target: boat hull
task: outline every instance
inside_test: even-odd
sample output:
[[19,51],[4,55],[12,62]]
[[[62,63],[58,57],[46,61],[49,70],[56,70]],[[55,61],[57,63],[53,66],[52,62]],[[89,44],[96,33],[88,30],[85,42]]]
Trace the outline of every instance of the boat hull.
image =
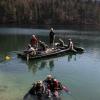
[[[38,54],[35,56],[31,56],[30,55],[29,60],[39,59],[52,57],[57,56],[55,57],[67,54],[77,54],[78,53],[79,54],[84,52],[84,49],[80,47],[76,47],[76,51],[73,50],[69,50],[65,48],[56,49],[49,53]],[[19,52],[18,54],[17,52],[18,57],[23,58],[21,59],[26,59],[27,61],[27,54],[26,56],[23,52]]]

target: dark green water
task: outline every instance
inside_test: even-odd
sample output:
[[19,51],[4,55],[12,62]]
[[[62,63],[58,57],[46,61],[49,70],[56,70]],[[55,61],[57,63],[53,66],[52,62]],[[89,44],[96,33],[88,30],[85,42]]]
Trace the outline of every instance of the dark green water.
[[[21,29],[17,31],[13,30],[15,29],[6,30],[2,29],[2,35],[0,35],[0,100],[23,100],[23,96],[25,95],[32,85],[33,82],[45,78],[47,74],[52,74],[64,84],[68,86],[71,92],[71,95],[69,95],[64,92],[63,91],[62,97],[61,95],[62,100],[100,100],[100,77],[99,79],[100,73],[100,36],[98,35],[92,36],[87,34],[83,35],[77,35],[78,31],[71,35],[60,35],[67,43],[68,38],[71,37],[76,45],[81,46],[85,48],[85,53],[81,54],[73,55],[66,55],[64,56],[47,59],[37,60],[29,62],[24,61],[17,57],[16,52],[14,51],[22,50],[28,43],[30,39],[32,33],[38,33],[38,37],[45,41],[48,43],[48,31],[46,30],[30,30],[24,29],[26,30]],[[6,55],[7,55],[11,56],[11,60],[4,60],[4,59]],[[17,32],[23,34],[19,35],[16,35]],[[68,30],[63,30],[64,32],[67,31],[68,33]],[[7,33],[14,33],[14,35],[10,34]],[[62,32],[62,29],[58,31]],[[95,35],[95,32],[91,32],[94,33]],[[25,34],[23,33],[26,32]]]

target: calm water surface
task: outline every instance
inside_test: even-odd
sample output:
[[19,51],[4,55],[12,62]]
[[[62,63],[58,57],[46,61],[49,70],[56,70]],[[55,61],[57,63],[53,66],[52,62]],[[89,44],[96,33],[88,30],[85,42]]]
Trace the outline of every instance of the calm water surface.
[[[20,28],[20,33],[26,32],[29,34],[16,35],[17,31],[13,30],[9,32],[7,31],[3,33],[0,37],[0,100],[23,100],[23,96],[25,95],[32,85],[32,83],[38,80],[43,79],[45,78],[47,74],[52,74],[64,84],[68,86],[70,91],[71,91],[71,95],[69,95],[64,92],[63,91],[62,97],[61,95],[62,100],[100,100],[100,51],[100,36],[81,35],[77,35],[77,33],[73,35],[60,35],[67,43],[68,38],[71,37],[76,45],[81,46],[85,48],[85,53],[81,54],[73,55],[68,55],[68,54],[64,56],[47,59],[37,60],[29,62],[24,61],[21,59],[17,57],[16,52],[23,49],[28,44],[31,37],[31,34],[35,32],[39,33],[37,37],[42,39],[40,40],[47,41],[48,44],[48,31],[44,30],[41,31],[37,29],[38,30],[21,30]],[[11,56],[11,60],[5,60],[5,59],[6,54],[7,55]],[[7,34],[11,32],[15,35]],[[44,33],[46,34],[44,36],[43,32]],[[8,33],[5,35],[3,34]],[[58,35],[57,38],[59,37]]]

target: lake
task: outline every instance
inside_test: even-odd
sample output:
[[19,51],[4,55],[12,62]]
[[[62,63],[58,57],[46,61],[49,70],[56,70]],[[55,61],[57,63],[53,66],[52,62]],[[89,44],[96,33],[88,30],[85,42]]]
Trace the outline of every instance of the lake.
[[[79,54],[73,55],[69,54],[62,56],[53,58],[45,59],[30,61],[29,62],[25,61],[20,58],[18,58],[16,53],[21,50],[25,48],[29,42],[32,34],[34,33],[37,34],[37,37],[48,44],[48,35],[49,31],[44,29],[31,29],[11,28],[0,28],[0,100],[23,100],[23,97],[28,91],[32,86],[32,85],[35,81],[45,79],[48,74],[51,74],[59,80],[65,85],[68,87],[71,92],[71,94],[70,95],[66,93],[65,94],[64,90],[61,96],[61,100],[100,100],[100,49],[100,32],[98,31],[86,31],[62,30],[55,30],[55,32],[57,32],[56,36],[57,40],[59,37],[63,39],[66,43],[68,42],[68,38],[72,38],[73,41],[75,45],[85,48],[85,52],[83,54]],[[9,60],[5,60],[5,56],[9,56],[12,58]]]

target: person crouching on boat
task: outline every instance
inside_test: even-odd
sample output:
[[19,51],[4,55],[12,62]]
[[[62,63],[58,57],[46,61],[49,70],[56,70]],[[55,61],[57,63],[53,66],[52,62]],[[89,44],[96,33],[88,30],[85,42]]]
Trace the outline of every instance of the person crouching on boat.
[[48,45],[41,41],[39,41],[40,51],[44,51],[45,53],[49,53],[53,50],[49,48],[48,49]]
[[40,80],[38,81],[37,82],[35,86],[35,92],[37,96],[42,96],[45,92],[45,87],[42,81]]
[[76,52],[78,52],[74,49],[74,45],[71,39],[68,39],[68,43],[69,41],[68,46],[68,50],[72,50]]
[[46,51],[48,47],[45,43],[39,40],[40,50],[42,51]]
[[33,56],[36,55],[36,49],[35,51],[34,47],[32,47],[29,43],[28,46],[27,50],[26,50],[23,52],[27,55]]
[[63,40],[60,38],[59,41],[59,45],[62,47],[65,45]]
[[30,41],[31,46],[35,48],[39,47],[38,46],[38,40],[35,35],[32,35],[32,37]]

